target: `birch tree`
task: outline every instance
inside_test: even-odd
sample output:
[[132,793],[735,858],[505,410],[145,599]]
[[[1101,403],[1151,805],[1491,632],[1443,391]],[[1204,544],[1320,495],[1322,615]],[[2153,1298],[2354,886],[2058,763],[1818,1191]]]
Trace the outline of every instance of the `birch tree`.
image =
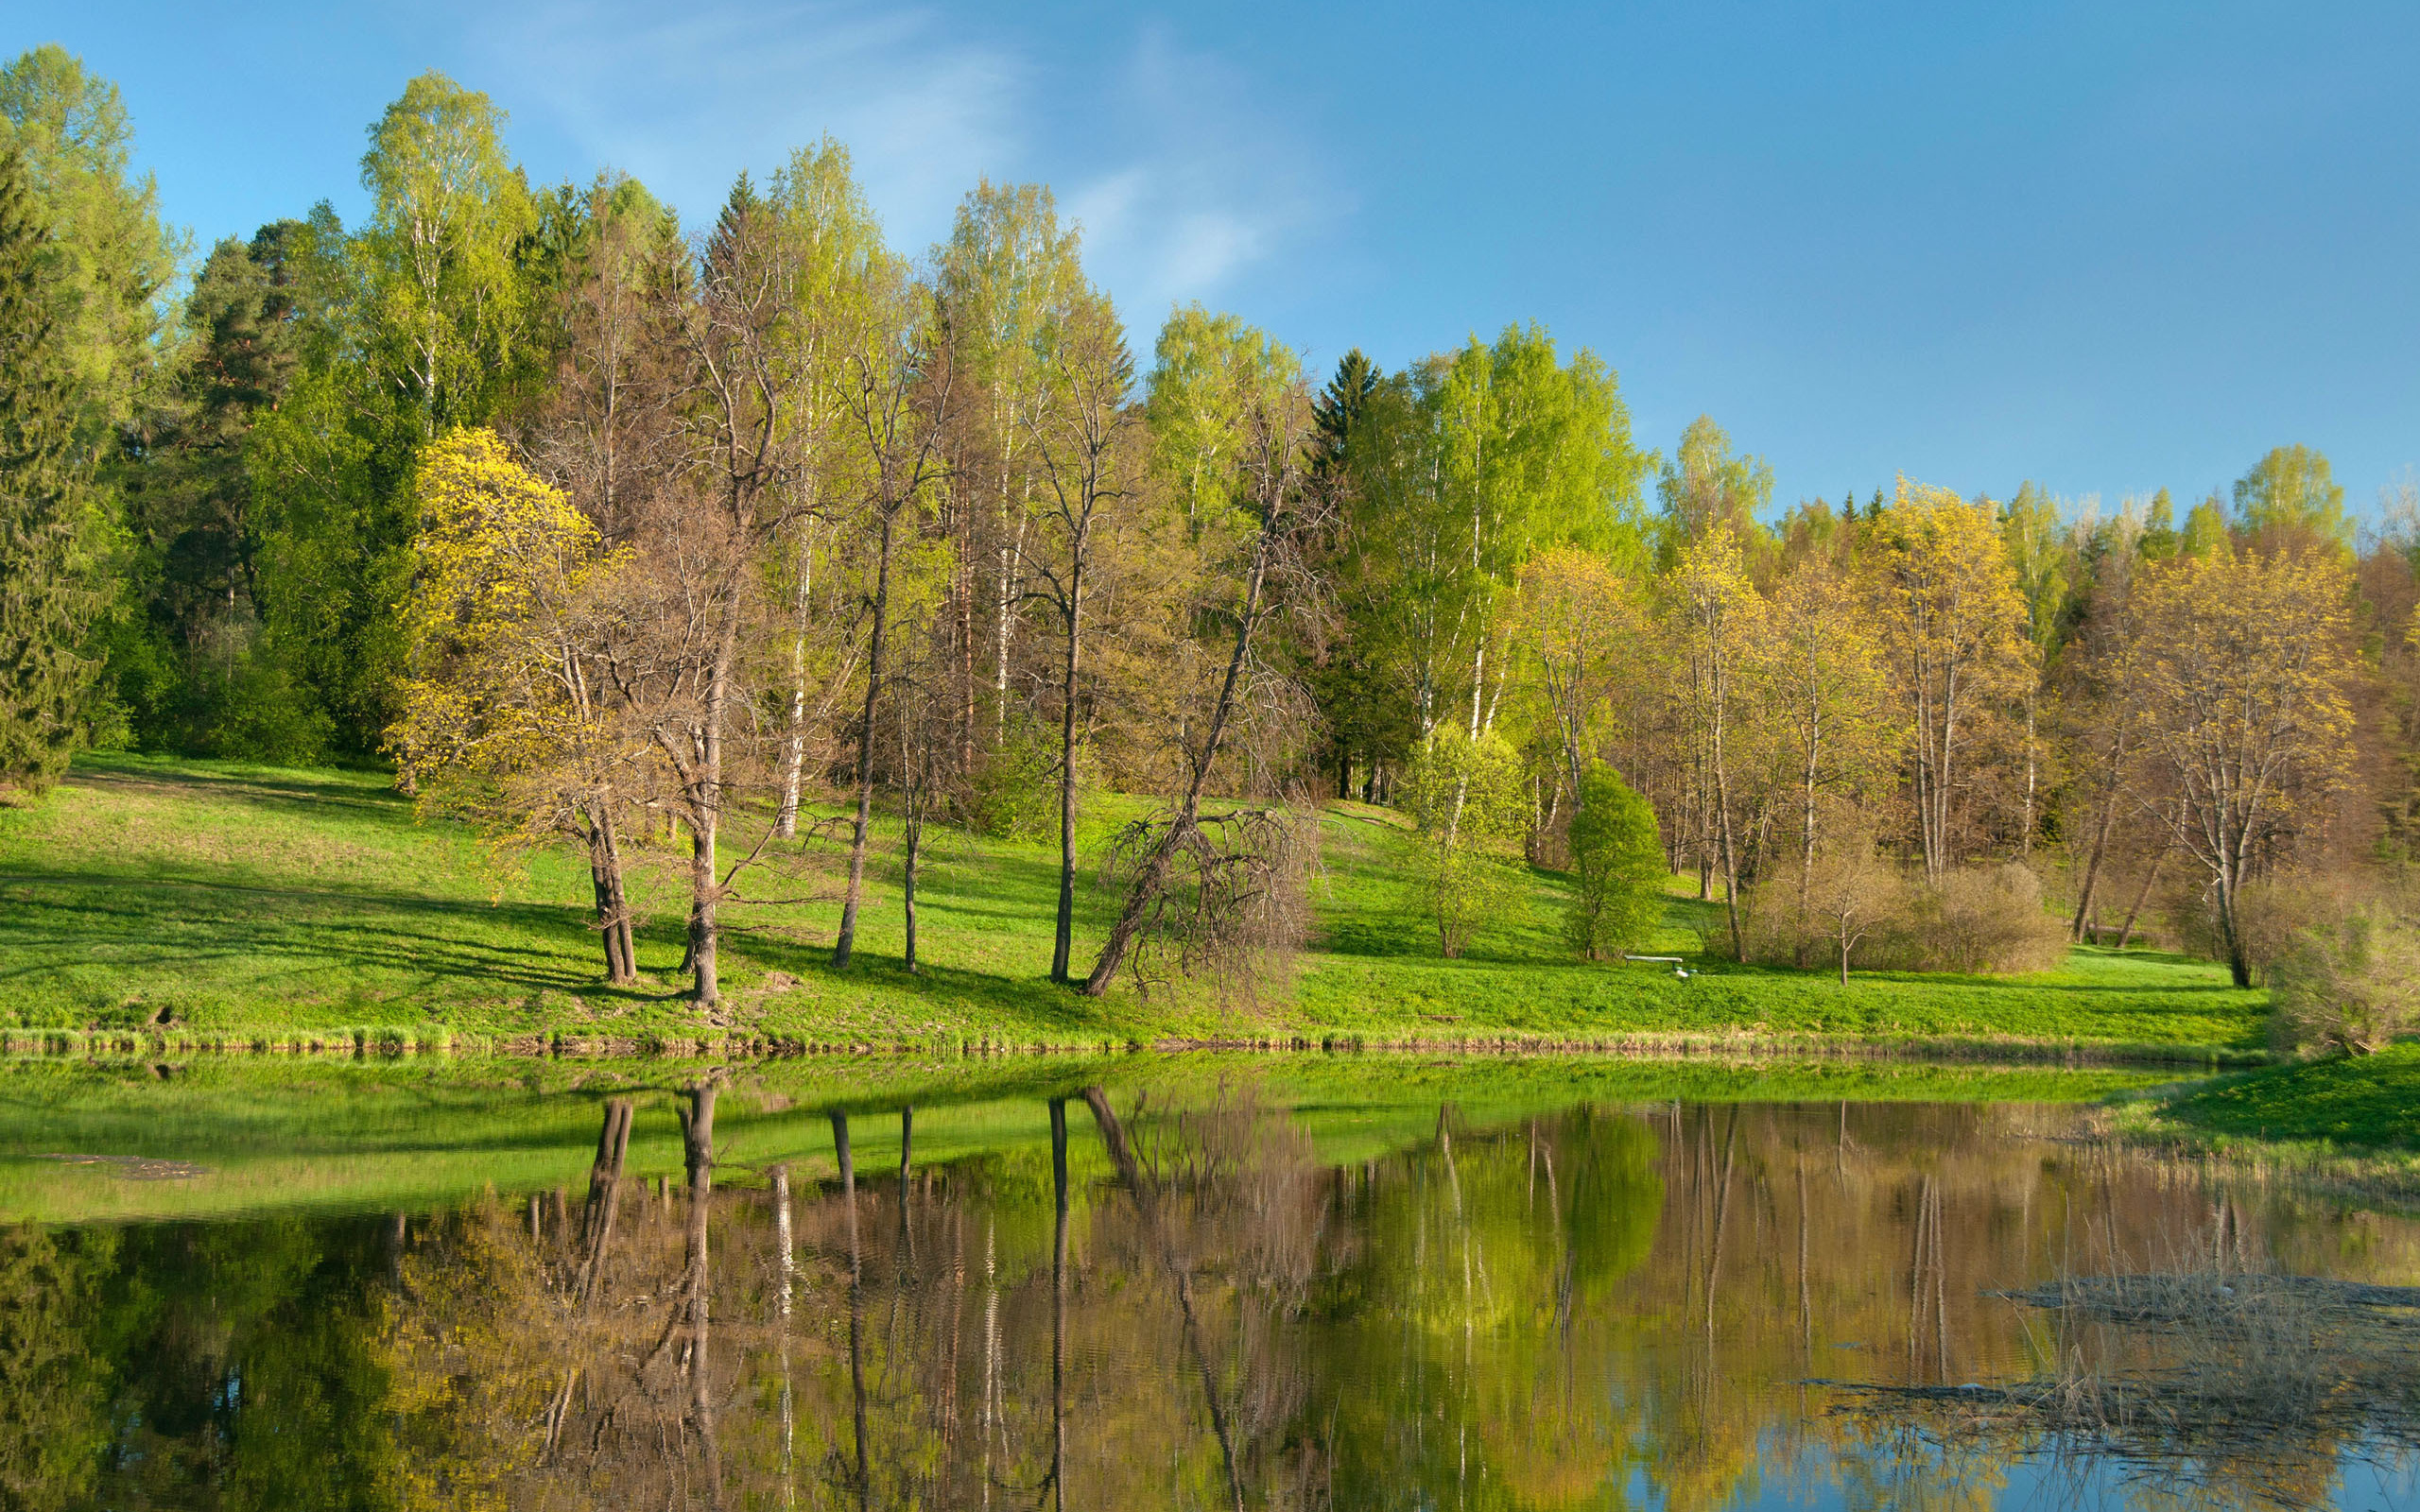
[[1685,549],[1665,583],[1665,626],[1684,679],[1676,692],[1685,712],[1685,728],[1712,815],[1713,833],[1725,878],[1726,918],[1737,959],[1746,958],[1738,903],[1739,845],[1733,804],[1732,750],[1746,675],[1757,658],[1756,638],[1763,604],[1746,576],[1737,535],[1726,524],[1718,524]]
[[2023,486],[2003,511],[2002,539],[2025,617],[2024,633],[2031,651],[2033,674],[2023,681],[2021,758],[2024,765],[2017,836],[2019,856],[2030,855],[2038,823],[2038,796],[2041,781],[2040,709],[2045,675],[2059,644],[2061,613],[2066,607],[2071,579],[2071,558],[2057,502],[2031,481]]
[[790,395],[786,447],[795,455],[784,477],[791,526],[773,541],[788,614],[788,684],[775,829],[784,839],[795,834],[815,697],[811,651],[817,565],[830,557],[830,516],[864,496],[884,494],[867,444],[866,404],[869,358],[883,371],[882,392],[893,396],[895,365],[888,349],[899,339],[901,273],[882,241],[879,226],[854,175],[847,148],[827,137],[815,147],[797,150],[770,184],[767,198],[782,250],[771,270],[786,282],[787,310],[776,335],[782,382]]
[[869,265],[865,303],[869,317],[847,358],[846,410],[867,463],[866,524],[873,539],[874,573],[864,609],[869,620],[862,710],[857,726],[856,795],[846,888],[832,961],[835,969],[845,969],[853,953],[870,832],[877,718],[886,673],[894,563],[905,535],[946,469],[942,442],[953,388],[948,369],[952,355],[927,284],[911,282],[896,264]]
[[1819,814],[1827,794],[1855,799],[1876,778],[1885,776],[1901,733],[1893,721],[1886,672],[1860,621],[1855,590],[1821,557],[1808,558],[1778,586],[1771,598],[1756,680],[1765,717],[1774,729],[1799,801],[1799,965],[1806,966],[1806,922],[1812,919],[1812,882],[1819,847]]
[[1615,679],[1636,665],[1646,627],[1636,585],[1595,552],[1567,546],[1551,548],[1529,564],[1521,574],[1515,638],[1530,662],[1560,748],[1561,778],[1575,808],[1580,804],[1593,726],[1603,717]]
[[1028,421],[1028,438],[1039,475],[1030,532],[1020,532],[1020,561],[1031,587],[1026,592],[1046,607],[1058,630],[1058,695],[1061,732],[1057,776],[1060,856],[1051,981],[1069,982],[1073,929],[1079,730],[1084,688],[1084,650],[1092,575],[1106,535],[1119,527],[1118,507],[1133,494],[1132,430],[1139,418],[1129,402],[1134,382],[1132,360],[1107,298],[1089,293],[1068,304],[1049,329],[1045,388]]
[[1035,489],[1031,442],[1047,379],[1044,365],[1051,322],[1083,289],[1076,228],[1061,223],[1052,193],[1042,185],[995,185],[986,180],[963,199],[948,240],[935,251],[936,276],[953,338],[958,344],[954,372],[971,390],[955,462],[959,576],[954,592],[959,658],[961,765],[974,763],[981,662],[989,661],[990,744],[998,747],[1007,728],[1012,654],[1027,593],[1021,566]]
[[499,133],[506,115],[483,94],[465,90],[441,73],[429,72],[413,78],[371,130],[372,146],[361,162],[361,182],[372,200],[372,219],[352,246],[358,265],[372,360],[392,396],[407,405],[424,440],[450,424],[483,421],[492,397],[523,355],[526,317],[514,252],[536,218],[525,180],[505,155]]
[[1991,511],[1950,492],[1900,479],[1895,502],[1869,523],[1868,603],[1910,735],[1908,773],[1926,879],[1937,884],[1956,859],[1966,759],[1982,725],[2020,697],[2032,671],[2024,609]]

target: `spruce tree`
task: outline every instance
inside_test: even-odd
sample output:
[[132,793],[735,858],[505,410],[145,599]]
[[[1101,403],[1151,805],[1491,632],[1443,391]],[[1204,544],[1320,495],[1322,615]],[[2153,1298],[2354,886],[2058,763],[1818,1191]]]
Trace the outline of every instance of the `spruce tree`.
[[1323,477],[1342,472],[1351,436],[1381,377],[1372,361],[1357,347],[1340,359],[1334,375],[1313,405],[1319,441],[1314,466]]
[[87,562],[90,460],[76,438],[77,389],[52,318],[57,305],[45,280],[47,233],[39,218],[23,158],[13,150],[0,157],[0,793],[14,788],[41,791],[63,770],[77,742],[84,702],[99,665],[78,649],[103,599]]

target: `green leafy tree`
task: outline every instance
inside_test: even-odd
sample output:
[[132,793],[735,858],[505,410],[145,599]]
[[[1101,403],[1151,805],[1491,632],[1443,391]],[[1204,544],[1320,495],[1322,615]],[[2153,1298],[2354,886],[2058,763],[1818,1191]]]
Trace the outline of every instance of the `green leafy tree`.
[[49,236],[39,221],[21,153],[0,153],[0,787],[43,788],[60,774],[83,735],[81,719],[99,664],[78,649],[105,600],[95,560],[104,527],[91,488],[91,449],[78,438],[80,387],[70,355],[60,339]]
[[2026,614],[2026,634],[2033,648],[2035,675],[2023,685],[2023,756],[2024,771],[2018,833],[2019,855],[2030,854],[2038,822],[2041,774],[2040,705],[2045,678],[2060,648],[2063,617],[2076,568],[2070,538],[2063,528],[2058,502],[2038,485],[2028,480],[2002,511],[2002,537]]
[[1759,455],[1734,455],[1729,436],[1710,416],[1702,415],[1685,427],[1673,457],[1664,464],[1658,483],[1658,494],[1664,509],[1662,553],[1668,559],[1718,526],[1728,524],[1743,543],[1761,544],[1765,533],[1756,517],[1770,506],[1773,481],[1772,468]]
[[1241,456],[1250,415],[1274,407],[1300,379],[1298,363],[1287,351],[1233,314],[1211,312],[1198,302],[1174,310],[1163,327],[1154,348],[1154,367],[1146,386],[1146,414],[1150,427],[1150,467],[1178,501],[1192,535],[1225,524],[1237,503]]
[[406,649],[397,611],[410,582],[411,486],[419,447],[449,426],[484,424],[528,399],[548,347],[547,262],[539,244],[536,202],[500,144],[501,111],[434,72],[413,79],[371,129],[361,179],[372,200],[368,221],[350,236],[323,204],[292,240],[287,255],[298,295],[299,371],[273,410],[258,417],[245,451],[262,540],[258,570],[259,610],[267,649],[303,686],[305,706],[326,719],[331,751],[371,752],[392,718]]
[[183,339],[177,369],[138,415],[141,465],[124,470],[119,491],[129,534],[124,584],[133,604],[107,633],[108,683],[144,747],[290,761],[313,759],[327,743],[325,716],[297,698],[296,685],[262,645],[258,609],[262,536],[247,449],[256,421],[282,401],[301,356],[290,252],[302,223],[284,220],[263,228],[249,243],[231,237],[217,244],[198,275],[182,314]]
[[1584,349],[1564,364],[1543,327],[1509,327],[1492,346],[1476,339],[1370,391],[1352,469],[1354,548],[1360,558],[1361,593],[1387,608],[1386,638],[1399,645],[1423,737],[1450,718],[1475,737],[1493,729],[1516,658],[1507,655],[1505,609],[1523,567],[1538,550],[1567,543],[1622,558],[1639,549],[1638,488],[1649,459],[1632,445],[1629,418],[1614,373]]
[[134,177],[129,168],[133,133],[116,86],[86,72],[79,60],[54,43],[24,53],[0,71],[0,150],[21,154],[30,215],[49,236],[41,252],[58,353],[72,374],[78,429],[90,442],[130,418],[157,366],[166,312],[160,298],[176,276],[184,246],[159,219],[156,188],[150,176]]
[[2237,524],[2249,535],[2282,535],[2350,550],[2355,528],[2343,510],[2344,489],[2333,480],[2331,467],[2325,455],[2303,444],[2273,448],[2232,487]]
[[1568,938],[1584,958],[1597,961],[1647,943],[1662,919],[1665,857],[1653,809],[1607,765],[1597,761],[1582,776],[1580,806],[1571,822],[1570,842],[1578,881],[1564,923]]
[[1530,816],[1520,755],[1501,736],[1486,732],[1474,739],[1449,727],[1442,729],[1418,751],[1405,779],[1403,798],[1420,829],[1418,872],[1446,958],[1459,958],[1484,926],[1513,915],[1525,900],[1525,879],[1515,850]]
[[1079,229],[1061,220],[1047,186],[996,184],[983,180],[960,203],[949,239],[936,249],[936,282],[954,342],[953,371],[972,391],[955,458],[958,476],[950,526],[962,568],[953,593],[959,642],[959,711],[962,760],[974,766],[977,727],[988,724],[988,747],[996,752],[1010,742],[1012,668],[1028,589],[1021,550],[1040,485],[1033,444],[1036,417],[1045,402],[1050,331],[1084,296]]
[[413,78],[371,130],[371,147],[361,162],[361,180],[373,200],[372,218],[351,249],[358,267],[369,352],[381,382],[407,403],[424,438],[452,424],[477,424],[490,418],[526,344],[526,311],[517,252],[536,225],[536,207],[520,172],[505,155],[500,133],[505,114],[483,94],[466,90],[432,71]]

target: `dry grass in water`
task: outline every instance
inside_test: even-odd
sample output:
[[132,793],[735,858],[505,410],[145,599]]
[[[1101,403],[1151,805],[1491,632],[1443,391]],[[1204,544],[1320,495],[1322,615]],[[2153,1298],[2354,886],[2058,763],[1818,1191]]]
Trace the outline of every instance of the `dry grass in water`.
[[1848,1395],[1838,1410],[1879,1430],[1911,1430],[1949,1455],[1996,1452],[2043,1461],[2080,1485],[2094,1465],[2177,1504],[2293,1507],[2333,1504],[2333,1488],[2348,1462],[2399,1469],[2420,1457],[2420,1288],[2381,1286],[2276,1273],[2244,1262],[2239,1235],[2226,1228],[2163,1268],[2125,1274],[2071,1276],[2028,1290],[1998,1293],[2021,1310],[2037,1367],[2032,1379],[2001,1384],[1932,1385],[1826,1383]]

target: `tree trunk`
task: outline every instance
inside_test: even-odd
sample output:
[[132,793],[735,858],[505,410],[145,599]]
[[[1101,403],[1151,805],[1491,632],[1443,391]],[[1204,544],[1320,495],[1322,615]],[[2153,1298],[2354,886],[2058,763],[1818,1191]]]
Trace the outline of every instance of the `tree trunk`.
[[626,985],[636,980],[633,940],[617,835],[609,807],[601,801],[590,805],[588,834],[596,920],[606,962],[606,980],[613,985]]
[[1816,798],[1818,765],[1816,742],[1810,741],[1804,785],[1802,833],[1802,863],[1793,954],[1794,963],[1802,969],[1811,966],[1811,877],[1816,840]]
[[1066,612],[1066,637],[1063,681],[1062,756],[1060,779],[1060,822],[1061,858],[1051,981],[1063,984],[1070,981],[1075,868],[1074,827],[1077,780],[1075,763],[1078,680],[1080,666],[1082,599],[1082,556],[1087,544],[1080,533],[1074,546]]
[[2152,890],[2168,852],[2167,847],[2155,854],[2133,901],[2121,928],[2117,949],[2122,951],[2128,947],[2141,910]]
[[708,815],[693,829],[691,866],[692,902],[688,964],[695,976],[691,1000],[701,1006],[718,1004],[717,923],[716,915],[717,826],[715,816]]
[[903,956],[906,971],[913,974],[918,969],[917,906],[916,898],[918,865],[921,848],[922,815],[911,812],[906,822],[904,840],[903,905],[905,939]]
[[2114,782],[2106,796],[2096,823],[2095,833],[2070,929],[2071,939],[2082,942],[2087,939],[2087,920],[2091,919],[2100,877],[2106,854],[2108,841],[2114,829],[2118,792]]
[[1720,736],[1718,730],[1715,762],[1719,830],[1726,885],[1726,914],[1737,960],[1745,961],[1744,940],[1739,914],[1737,849],[1727,792],[1727,779]]
[[2220,867],[2218,877],[2218,905],[2221,928],[2233,985],[2238,988],[2253,987],[2252,972],[2238,919],[2238,899],[2241,871],[2240,860],[2230,860]]
[[895,536],[896,511],[886,511],[882,517],[873,625],[869,643],[867,688],[859,728],[856,804],[846,891],[832,959],[834,970],[845,970],[851,961],[863,886],[863,875],[869,837],[873,770],[871,757],[876,710],[881,685],[887,628],[888,587]]
[[973,642],[975,580],[973,511],[970,507],[959,511],[967,523],[956,592],[956,622],[959,665],[958,669],[960,697],[958,770],[961,778],[972,771],[974,760],[974,732],[977,717],[975,650]]
[[781,838],[794,838],[802,787],[805,732],[807,622],[811,593],[814,533],[810,525],[801,544],[802,557],[793,604],[791,686],[786,736],[783,754],[781,799],[775,826]]
[[722,738],[740,627],[741,610],[735,593],[725,609],[722,637],[710,676],[701,728],[697,734],[697,763],[688,784],[693,833],[691,869],[692,895],[690,965],[695,973],[692,999],[702,1007],[718,1004],[717,914],[718,892],[717,841],[722,795]]
[[2019,851],[2020,857],[2030,857],[2034,830],[2038,763],[2035,742],[2037,694],[2030,689],[2026,696],[2025,726],[2026,768]]

